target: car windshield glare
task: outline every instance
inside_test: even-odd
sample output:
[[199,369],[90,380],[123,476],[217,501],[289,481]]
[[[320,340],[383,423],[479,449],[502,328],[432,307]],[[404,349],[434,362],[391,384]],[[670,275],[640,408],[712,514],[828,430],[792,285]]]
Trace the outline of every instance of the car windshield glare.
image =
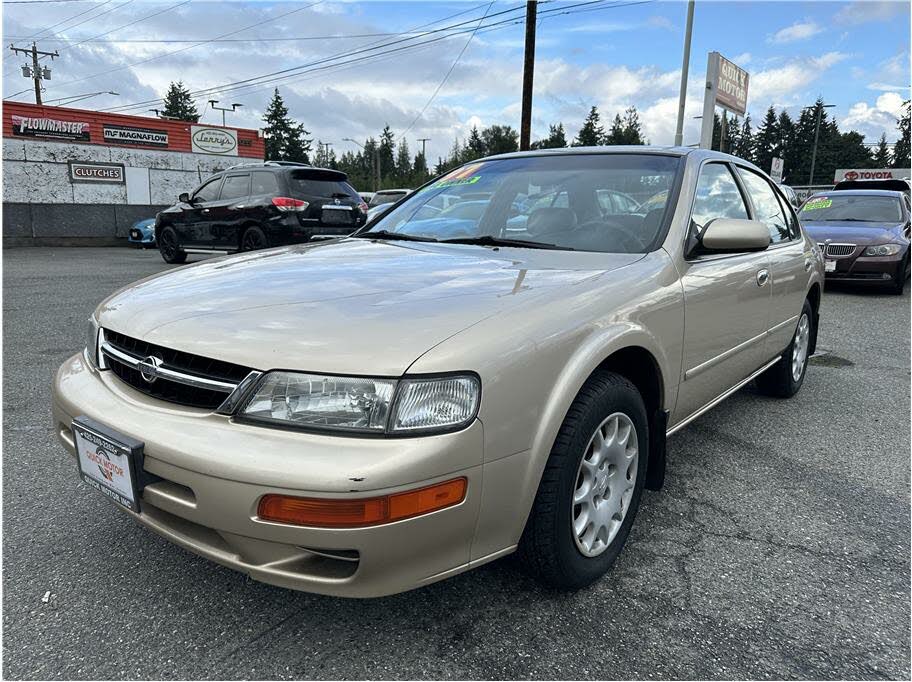
[[455,170],[412,194],[398,207],[377,220],[362,237],[370,238],[372,232],[429,238],[438,241],[459,240],[491,245],[493,240],[516,240],[518,247],[533,248],[538,244],[570,250],[624,253],[644,253],[653,248],[672,197],[672,186],[682,163],[680,157],[660,154],[608,153],[528,156],[470,163]]
[[809,198],[800,211],[800,218],[806,222],[826,222],[843,221],[881,223],[898,223],[902,221],[902,214],[899,198],[884,196],[869,196],[833,193],[826,195],[819,195]]

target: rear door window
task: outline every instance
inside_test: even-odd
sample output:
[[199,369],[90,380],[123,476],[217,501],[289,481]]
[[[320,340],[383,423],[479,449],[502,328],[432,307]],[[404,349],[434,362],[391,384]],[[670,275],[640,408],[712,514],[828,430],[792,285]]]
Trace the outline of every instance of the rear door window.
[[269,195],[278,195],[279,189],[276,174],[268,171],[255,171],[251,174],[252,178],[251,196]]
[[227,176],[221,190],[221,199],[226,200],[238,198],[243,198],[249,196],[250,175],[246,174],[236,175]]

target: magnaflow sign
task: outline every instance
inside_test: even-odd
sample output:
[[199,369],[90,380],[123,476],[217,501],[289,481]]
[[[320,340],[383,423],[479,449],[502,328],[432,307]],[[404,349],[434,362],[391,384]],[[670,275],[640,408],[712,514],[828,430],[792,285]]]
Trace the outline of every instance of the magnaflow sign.
[[163,130],[103,124],[103,138],[106,143],[118,144],[151,146],[164,148],[168,146],[168,133]]
[[112,183],[121,184],[125,182],[125,174],[124,165],[120,164],[95,162],[71,162],[69,164],[70,182],[104,183]]
[[747,72],[717,53],[712,53],[718,60],[718,66],[716,86],[716,103],[726,109],[741,115],[745,115],[748,95],[749,76]]
[[854,181],[886,180],[907,178],[910,174],[908,170],[892,169],[838,169],[835,173],[834,182],[840,182],[844,180]]
[[191,151],[199,153],[216,154],[238,156],[238,139],[236,130],[221,128],[213,128],[194,125],[191,129]]
[[88,122],[66,121],[49,118],[26,117],[14,115],[11,117],[13,134],[17,136],[48,138],[76,141],[89,141],[90,126]]

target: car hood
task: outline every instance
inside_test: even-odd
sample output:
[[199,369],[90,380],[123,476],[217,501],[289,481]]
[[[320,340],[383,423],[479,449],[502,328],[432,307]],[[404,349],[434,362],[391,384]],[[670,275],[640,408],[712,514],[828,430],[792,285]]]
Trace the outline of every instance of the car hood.
[[642,259],[642,254],[607,254],[470,246],[348,239],[312,245],[294,246],[211,260],[147,278],[112,295],[95,311],[101,326],[158,345],[263,370],[280,368],[395,376],[403,373],[420,355],[447,338],[484,319],[516,306],[532,306],[534,300]]
[[902,224],[889,224],[846,222],[816,222],[802,221],[802,225],[811,236],[819,243],[823,243],[828,239],[834,242],[844,242],[864,245],[890,242],[896,238],[896,230],[902,228]]

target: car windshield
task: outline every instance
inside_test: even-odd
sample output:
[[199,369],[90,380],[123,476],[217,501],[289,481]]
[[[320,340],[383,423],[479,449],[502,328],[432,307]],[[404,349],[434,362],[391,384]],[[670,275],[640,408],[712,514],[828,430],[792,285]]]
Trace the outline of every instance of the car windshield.
[[845,221],[879,223],[897,223],[902,221],[902,214],[899,197],[877,196],[869,196],[833,193],[826,195],[817,195],[809,198],[799,212],[800,218],[807,222],[824,222]]
[[372,198],[369,205],[372,207],[394,202],[401,198],[406,193],[402,192],[396,192],[392,193],[376,193]]
[[[369,238],[378,233],[387,238],[474,242],[492,246],[510,246],[512,241],[521,248],[556,248],[585,251],[642,253],[652,248],[663,221],[672,194],[671,189],[681,164],[681,157],[651,154],[567,154],[556,156],[530,156],[473,163],[459,168],[409,196],[401,205],[372,224],[371,229],[357,236]],[[446,208],[440,209],[442,195],[447,195]]]

